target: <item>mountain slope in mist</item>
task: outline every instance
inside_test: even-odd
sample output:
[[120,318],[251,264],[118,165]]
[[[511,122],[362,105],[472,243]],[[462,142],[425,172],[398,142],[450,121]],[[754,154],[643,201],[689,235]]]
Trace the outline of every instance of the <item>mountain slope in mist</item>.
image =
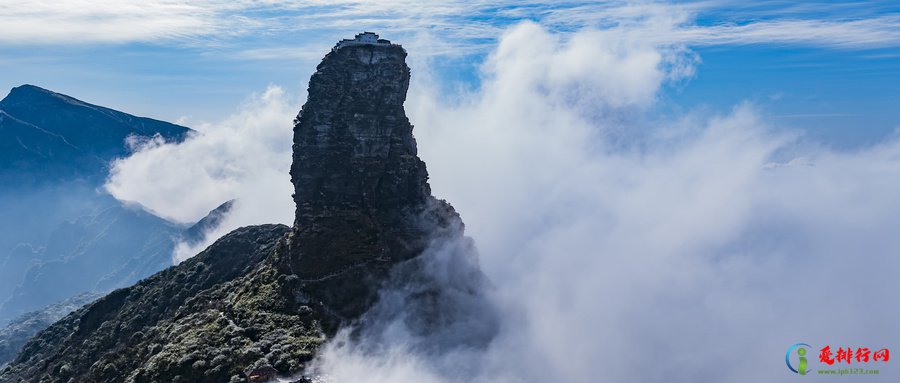
[[85,293],[48,306],[41,309],[24,314],[11,321],[9,325],[0,330],[0,366],[4,366],[15,357],[24,345],[36,334],[72,312],[100,297],[100,295],[91,293]]
[[[417,157],[415,140],[403,107],[409,82],[406,51],[398,45],[374,38],[372,42],[342,43],[325,57],[310,81],[309,98],[295,121],[292,179],[295,188],[296,220],[293,228],[278,225],[246,226],[227,235],[198,255],[132,286],[112,293],[61,320],[37,336],[0,375],[0,382],[262,382],[280,376],[298,376],[309,369],[322,344],[348,327],[362,335],[378,328],[385,309],[402,303],[410,330],[422,333],[440,333],[464,319],[480,322],[484,331],[444,338],[461,347],[478,347],[490,339],[495,331],[489,310],[471,311],[464,305],[450,306],[456,302],[479,302],[487,284],[475,261],[472,241],[464,236],[461,218],[448,203],[432,197],[424,162]],[[445,267],[437,275],[429,271],[436,253]]]
[[87,103],[68,96],[30,85],[15,87],[0,103],[0,242],[0,324],[18,315],[85,292],[106,292],[114,288],[128,285],[170,265],[173,248],[184,227],[167,221],[134,207],[126,206],[99,189],[107,176],[110,162],[130,153],[129,141],[140,141],[156,136],[172,141],[182,141],[192,130],[174,124],[131,115]]

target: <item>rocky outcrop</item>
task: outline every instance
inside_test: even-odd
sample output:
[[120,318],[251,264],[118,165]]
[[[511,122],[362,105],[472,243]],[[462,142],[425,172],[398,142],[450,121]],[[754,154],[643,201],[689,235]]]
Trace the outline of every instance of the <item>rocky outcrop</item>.
[[[468,315],[469,296],[477,296],[482,277],[471,261],[471,241],[462,237],[462,221],[450,205],[431,196],[425,165],[417,156],[415,140],[403,107],[410,76],[403,48],[378,39],[373,45],[363,42],[338,46],[325,57],[310,81],[309,98],[295,121],[292,181],[295,187],[296,217],[293,229],[278,225],[242,228],[220,239],[201,254],[126,289],[121,289],[64,318],[29,342],[13,363],[0,373],[0,382],[248,382],[301,373],[321,345],[342,326],[363,323],[366,317],[380,318],[408,307],[422,324],[413,327],[416,332],[434,332],[463,316],[491,327],[489,322]],[[414,295],[392,297],[390,305],[377,305],[380,297],[390,295],[378,289],[399,284]],[[423,255],[434,248],[443,258],[432,264]],[[462,344],[467,347],[474,343],[464,338]],[[439,312],[445,307],[453,308],[451,313]]]
[[381,40],[377,43],[340,45],[324,57],[310,81],[308,98],[294,124],[294,153],[291,175],[295,187],[296,219],[290,243],[290,263],[283,266],[287,272],[295,273],[304,284],[304,300],[330,308],[340,321],[358,317],[372,304],[378,284],[392,266],[420,254],[438,229],[461,225],[458,216],[450,205],[431,196],[425,164],[417,156],[413,128],[405,114],[403,105],[410,80],[410,68],[405,64],[406,52],[401,46]]

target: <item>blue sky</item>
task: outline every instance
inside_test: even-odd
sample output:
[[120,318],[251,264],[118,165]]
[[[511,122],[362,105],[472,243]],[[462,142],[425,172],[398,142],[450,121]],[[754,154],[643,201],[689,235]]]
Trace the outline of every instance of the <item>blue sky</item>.
[[753,102],[778,124],[802,129],[836,147],[851,147],[876,141],[900,126],[900,53],[900,5],[892,1],[801,2],[761,1],[748,5],[741,1],[631,2],[528,1],[418,2],[399,0],[377,2],[355,1],[324,2],[206,1],[188,2],[158,0],[139,3],[100,1],[87,5],[76,2],[7,3],[0,6],[0,89],[30,83],[135,114],[192,124],[222,119],[252,92],[261,92],[270,84],[282,85],[290,94],[303,95],[307,79],[319,59],[335,41],[367,29],[407,46],[413,59],[428,61],[445,87],[479,86],[478,69],[505,29],[524,20],[532,20],[563,36],[582,29],[624,28],[642,31],[647,40],[662,45],[684,47],[696,54],[695,74],[688,79],[664,87],[658,97],[660,110],[726,110],[743,101]]

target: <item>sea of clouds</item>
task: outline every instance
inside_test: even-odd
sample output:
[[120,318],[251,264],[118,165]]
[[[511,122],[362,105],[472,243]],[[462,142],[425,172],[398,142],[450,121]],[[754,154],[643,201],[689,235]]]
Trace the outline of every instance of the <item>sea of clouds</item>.
[[[480,86],[448,96],[439,76],[410,49],[414,77],[406,105],[435,195],[454,204],[477,248],[480,265],[490,282],[484,294],[500,322],[488,343],[435,350],[419,347],[427,335],[402,330],[405,322],[387,315],[379,326],[392,332],[389,338],[375,331],[357,339],[343,334],[325,348],[313,367],[341,382],[739,382],[784,381],[792,377],[784,364],[784,353],[793,343],[806,342],[818,347],[892,347],[900,340],[900,312],[893,303],[900,290],[895,278],[900,266],[900,140],[888,136],[880,144],[841,152],[805,138],[801,131],[771,124],[763,112],[747,102],[716,114],[692,112],[662,118],[655,110],[660,92],[671,84],[690,82],[700,58],[686,46],[642,40],[647,31],[619,28],[556,34],[528,21],[507,29],[479,69]],[[250,99],[225,121],[197,127],[201,133],[181,144],[146,142],[140,152],[115,164],[107,189],[119,199],[138,202],[164,217],[190,223],[230,198],[238,201],[228,219],[198,247],[182,246],[173,258],[182,261],[222,234],[242,225],[276,222],[290,224],[294,213],[289,178],[292,122],[303,101],[274,86]],[[882,375],[859,377],[866,382],[888,381],[893,370],[891,362],[865,367],[882,369]],[[486,309],[480,301],[455,307],[476,317]],[[439,263],[442,251],[428,256]]]

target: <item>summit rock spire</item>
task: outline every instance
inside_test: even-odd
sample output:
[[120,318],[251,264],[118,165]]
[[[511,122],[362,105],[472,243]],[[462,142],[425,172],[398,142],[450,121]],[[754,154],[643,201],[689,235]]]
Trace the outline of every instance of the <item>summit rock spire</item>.
[[[310,82],[308,100],[295,121],[291,178],[295,188],[296,216],[294,226],[268,225],[244,227],[227,234],[198,255],[127,288],[119,289],[76,311],[39,333],[4,370],[0,370],[1,382],[190,382],[194,383],[259,382],[302,373],[324,344],[342,328],[354,328],[374,334],[398,312],[419,319],[409,326],[430,347],[443,347],[436,339],[448,339],[470,348],[492,338],[495,326],[481,291],[486,282],[477,265],[472,240],[464,237],[462,221],[450,205],[431,196],[425,164],[417,157],[413,129],[403,108],[410,77],[404,48],[365,32],[353,40],[341,41],[322,61]],[[451,333],[460,326],[478,329],[461,334]]]
[[360,314],[373,301],[375,285],[392,265],[419,255],[436,230],[462,224],[450,205],[432,198],[425,164],[418,158],[413,130],[403,106],[410,81],[410,70],[405,61],[407,52],[401,47],[370,33],[362,33],[354,40],[341,41],[322,61],[310,79],[308,99],[295,121],[291,177],[295,188],[296,218],[291,241],[291,271],[310,283],[305,289],[330,307],[336,307],[341,316],[352,317]]

